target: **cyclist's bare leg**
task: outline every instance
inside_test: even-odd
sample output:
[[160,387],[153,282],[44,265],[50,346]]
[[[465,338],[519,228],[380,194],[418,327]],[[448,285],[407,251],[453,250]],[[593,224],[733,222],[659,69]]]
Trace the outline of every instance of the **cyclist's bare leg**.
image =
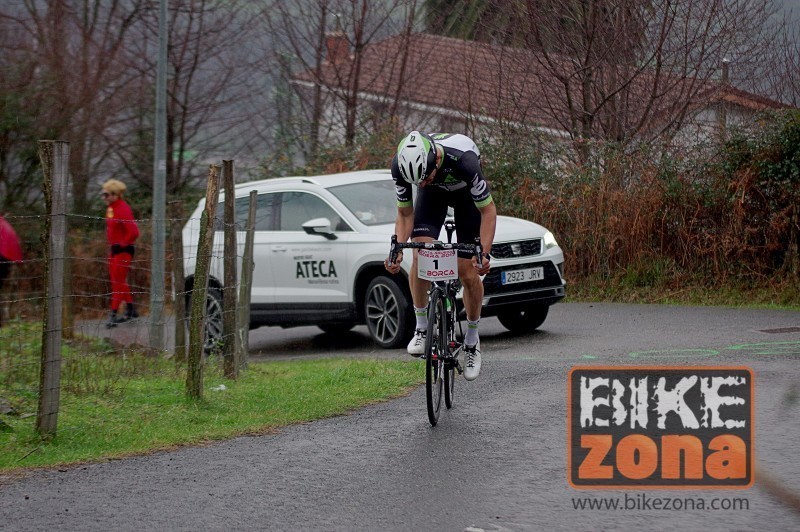
[[481,311],[484,289],[482,282],[470,259],[458,258],[459,276],[464,287],[463,299],[468,321],[479,321]]
[[465,352],[464,367],[464,378],[469,381],[476,379],[480,373],[481,363],[481,351],[479,345],[478,325],[484,292],[484,288],[480,277],[471,260],[459,258],[459,274],[464,287],[463,300],[467,316],[467,330],[464,337]]
[[[409,282],[413,303],[415,308],[420,308],[427,307],[428,301],[428,292],[430,289],[430,281],[419,279],[417,275],[418,269],[417,265],[418,257],[416,248],[413,252],[413,258],[411,270],[409,277]],[[434,238],[426,237],[416,237],[411,240],[414,242],[431,242]]]

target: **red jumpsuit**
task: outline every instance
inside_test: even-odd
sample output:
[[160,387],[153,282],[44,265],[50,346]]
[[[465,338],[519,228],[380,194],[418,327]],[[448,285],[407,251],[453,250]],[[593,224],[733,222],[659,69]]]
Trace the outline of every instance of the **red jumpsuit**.
[[123,301],[129,304],[133,302],[131,291],[126,279],[131,266],[133,255],[133,244],[140,234],[130,206],[121,198],[108,205],[106,216],[106,226],[108,243],[111,249],[109,263],[109,269],[112,293],[111,310],[116,312]]

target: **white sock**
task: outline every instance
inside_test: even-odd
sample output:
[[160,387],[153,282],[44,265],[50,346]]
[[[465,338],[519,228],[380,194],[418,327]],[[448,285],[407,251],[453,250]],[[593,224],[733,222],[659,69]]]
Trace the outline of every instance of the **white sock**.
[[476,345],[479,339],[478,331],[478,327],[479,319],[474,321],[467,320],[467,330],[464,341],[465,345],[472,346]]
[[418,308],[414,307],[416,322],[416,329],[426,331],[428,326],[427,307]]

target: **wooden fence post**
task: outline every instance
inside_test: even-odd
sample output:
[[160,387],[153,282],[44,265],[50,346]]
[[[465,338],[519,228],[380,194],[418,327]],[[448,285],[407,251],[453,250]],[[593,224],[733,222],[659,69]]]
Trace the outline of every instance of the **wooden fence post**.
[[215,216],[219,193],[219,179],[220,167],[212,164],[209,169],[206,200],[206,204],[201,217],[195,274],[191,300],[191,313],[189,329],[189,349],[187,369],[187,396],[192,399],[201,399],[203,394],[203,354],[205,343],[205,325],[206,303],[210,262],[213,247]]
[[64,270],[65,246],[67,235],[67,221],[66,216],[70,150],[68,141],[39,141],[39,155],[42,166],[44,178],[43,188],[47,209],[45,220],[44,245],[45,266],[44,270],[46,290],[44,301],[44,315],[38,408],[36,424],[36,431],[41,435],[55,435],[57,428],[57,422],[60,405],[60,383]]
[[235,224],[235,194],[233,166],[233,160],[223,160],[223,177],[225,197],[224,206],[224,260],[223,315],[223,362],[225,378],[237,379],[239,369],[237,343],[237,295],[236,291],[237,277],[237,257],[238,253],[237,238],[237,228]]

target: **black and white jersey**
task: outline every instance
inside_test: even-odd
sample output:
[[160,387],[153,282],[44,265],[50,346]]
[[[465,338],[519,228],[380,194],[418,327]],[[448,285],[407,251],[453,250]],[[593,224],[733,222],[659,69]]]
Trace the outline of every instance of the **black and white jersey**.
[[[480,162],[480,152],[472,139],[462,134],[435,133],[430,135],[436,144],[443,146],[444,156],[432,182],[426,185],[452,191],[470,187],[470,194],[476,206],[480,208],[492,202],[489,186],[482,173]],[[396,154],[391,163],[391,173],[396,185],[397,204],[401,207],[413,205],[411,184],[406,181],[400,173]]]

